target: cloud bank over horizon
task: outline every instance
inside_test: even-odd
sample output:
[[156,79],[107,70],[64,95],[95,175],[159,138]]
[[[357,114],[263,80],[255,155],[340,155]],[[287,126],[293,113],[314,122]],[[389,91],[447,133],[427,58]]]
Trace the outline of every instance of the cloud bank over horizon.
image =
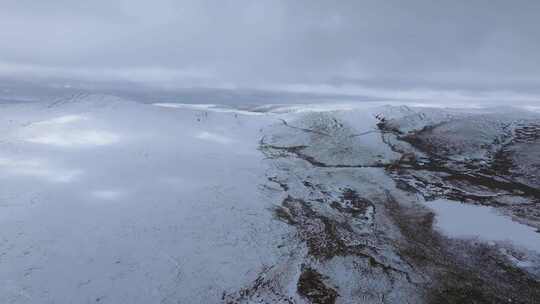
[[102,0],[79,2],[64,0],[37,1],[27,0],[3,0],[0,12],[0,39],[4,42],[0,52],[0,77],[19,79],[61,79],[96,82],[130,82],[165,88],[207,87],[216,88],[252,88],[301,92],[310,91],[337,94],[376,94],[425,97],[443,95],[450,98],[473,95],[488,98],[492,95],[510,99],[537,100],[540,95],[540,18],[540,1],[430,1],[424,0],[406,1],[259,1],[237,0],[232,1]]

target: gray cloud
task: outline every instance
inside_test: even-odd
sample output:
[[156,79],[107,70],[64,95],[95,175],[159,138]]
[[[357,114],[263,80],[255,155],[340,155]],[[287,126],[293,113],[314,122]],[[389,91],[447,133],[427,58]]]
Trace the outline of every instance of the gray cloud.
[[302,0],[247,1],[102,0],[86,1],[52,0],[46,1],[23,0],[2,0],[0,14],[0,76],[55,77],[99,81],[119,80],[184,87],[189,86],[290,87],[294,84],[332,86],[338,90],[342,85],[375,86],[399,88],[509,90],[534,90],[540,83],[540,1],[502,1],[498,0],[454,1],[356,1],[322,1]]

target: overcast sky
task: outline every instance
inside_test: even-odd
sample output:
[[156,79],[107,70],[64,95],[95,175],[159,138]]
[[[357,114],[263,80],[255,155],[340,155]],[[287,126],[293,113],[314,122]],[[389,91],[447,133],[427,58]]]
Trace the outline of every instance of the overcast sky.
[[17,77],[55,77],[101,81],[126,80],[156,85],[178,86],[280,88],[293,90],[350,91],[366,89],[421,90],[474,90],[514,92],[518,94],[538,93],[540,85],[540,0],[515,0],[381,1],[344,0],[338,1],[294,0],[181,1],[171,0],[95,0],[89,1],[57,0],[0,0],[0,76]]

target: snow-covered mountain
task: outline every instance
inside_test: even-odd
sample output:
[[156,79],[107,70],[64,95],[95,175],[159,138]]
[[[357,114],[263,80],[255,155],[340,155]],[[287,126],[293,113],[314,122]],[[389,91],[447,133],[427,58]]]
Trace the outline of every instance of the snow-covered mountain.
[[536,303],[540,297],[540,137],[540,114],[508,108],[448,109],[367,104],[345,105],[276,105],[237,107],[216,105],[142,104],[107,96],[81,95],[48,103],[1,103],[0,113],[0,303]]

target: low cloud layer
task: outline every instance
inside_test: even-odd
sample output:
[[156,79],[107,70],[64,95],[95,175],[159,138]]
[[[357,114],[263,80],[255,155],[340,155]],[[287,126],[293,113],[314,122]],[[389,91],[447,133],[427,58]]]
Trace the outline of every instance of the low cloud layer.
[[189,87],[309,88],[326,88],[331,91],[368,87],[398,90],[458,90],[509,91],[521,94],[535,92],[540,84],[540,1],[502,1],[498,0],[458,1],[307,1],[258,1],[238,0],[234,1],[112,0],[77,1],[59,0],[40,1],[28,0],[2,0],[0,14],[0,77],[30,77],[75,79],[89,81],[128,81],[153,85]]

